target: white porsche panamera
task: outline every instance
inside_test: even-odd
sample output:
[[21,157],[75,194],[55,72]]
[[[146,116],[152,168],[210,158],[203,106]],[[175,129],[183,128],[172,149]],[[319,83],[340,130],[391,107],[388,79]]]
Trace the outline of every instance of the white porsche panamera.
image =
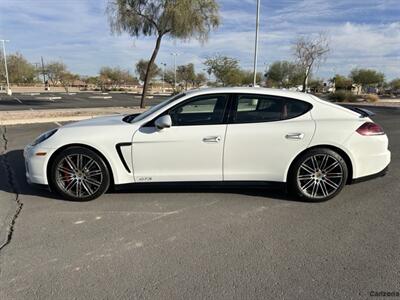
[[170,182],[225,182],[229,181],[252,182],[284,182],[295,195],[310,201],[320,201],[330,199],[339,193],[346,183],[376,175],[383,175],[390,161],[387,137],[382,128],[371,120],[367,111],[346,108],[330,103],[308,94],[261,88],[218,88],[194,90],[177,95],[153,107],[140,115],[117,115],[97,118],[69,124],[42,134],[30,145],[25,148],[26,172],[28,182],[47,186],[70,200],[89,200],[99,197],[111,186],[133,183]]

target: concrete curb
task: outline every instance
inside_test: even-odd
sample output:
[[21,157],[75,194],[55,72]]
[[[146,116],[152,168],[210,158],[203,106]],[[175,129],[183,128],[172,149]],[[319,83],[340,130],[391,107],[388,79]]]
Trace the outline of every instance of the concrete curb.
[[129,114],[140,113],[145,110],[138,107],[108,107],[104,108],[97,108],[75,109],[38,110],[10,111],[0,111],[0,125],[9,125],[26,124],[41,123],[56,122],[77,121],[106,115],[119,114]]

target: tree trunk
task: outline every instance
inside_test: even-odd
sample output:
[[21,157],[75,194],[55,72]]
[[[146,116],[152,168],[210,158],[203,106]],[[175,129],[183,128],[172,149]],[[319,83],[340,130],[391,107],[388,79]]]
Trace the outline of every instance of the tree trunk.
[[306,74],[303,80],[302,92],[305,93],[306,91],[306,85],[308,74]]
[[162,36],[160,33],[157,38],[156,45],[154,49],[150,60],[148,64],[144,81],[144,84],[142,93],[140,106],[141,108],[145,108],[145,99],[147,92],[149,80],[150,79],[149,77],[151,68],[155,60],[159,50],[161,42]]
[[305,78],[304,76],[303,83],[302,91],[304,94],[307,90],[307,86],[309,74],[310,74],[311,66],[307,66],[306,71]]

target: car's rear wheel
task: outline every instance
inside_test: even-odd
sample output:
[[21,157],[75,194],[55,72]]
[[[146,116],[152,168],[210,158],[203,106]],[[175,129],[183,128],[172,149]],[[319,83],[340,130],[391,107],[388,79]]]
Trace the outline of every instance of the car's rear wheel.
[[308,201],[324,201],[335,197],[343,188],[346,183],[348,175],[348,169],[345,161],[338,153],[330,149],[324,148],[316,148],[308,151],[301,155],[293,164],[289,177],[289,188],[294,194]]
[[49,181],[53,189],[54,189],[65,199],[76,201],[88,201],[97,198],[107,191],[110,184],[110,177],[107,166],[101,157],[96,153],[89,149],[81,147],[71,147],[60,152],[53,161],[51,168]]

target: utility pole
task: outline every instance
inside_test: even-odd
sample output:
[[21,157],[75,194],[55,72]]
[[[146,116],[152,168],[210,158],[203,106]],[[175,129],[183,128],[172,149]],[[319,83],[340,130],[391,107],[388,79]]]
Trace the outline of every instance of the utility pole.
[[256,23],[255,42],[254,61],[254,69],[253,82],[253,86],[256,86],[257,76],[257,67],[258,45],[259,27],[260,9],[260,0],[257,0],[257,6],[256,19]]
[[4,60],[6,76],[7,88],[7,95],[11,96],[12,94],[12,92],[10,88],[8,72],[7,63],[6,53],[5,46],[5,42],[9,42],[9,40],[5,40],[4,39],[0,40],[2,42],[3,50]]
[[164,66],[162,74],[162,91],[164,94],[165,88],[164,90],[165,77],[166,63],[162,63],[160,64]]
[[36,62],[34,64],[35,66],[36,78],[39,82],[40,80],[40,76],[39,67],[40,63]]
[[172,56],[174,56],[174,91],[176,88],[176,57],[180,54],[176,52],[171,53]]
[[42,56],[41,59],[42,68],[43,82],[46,90],[46,78],[45,74],[44,61]]

